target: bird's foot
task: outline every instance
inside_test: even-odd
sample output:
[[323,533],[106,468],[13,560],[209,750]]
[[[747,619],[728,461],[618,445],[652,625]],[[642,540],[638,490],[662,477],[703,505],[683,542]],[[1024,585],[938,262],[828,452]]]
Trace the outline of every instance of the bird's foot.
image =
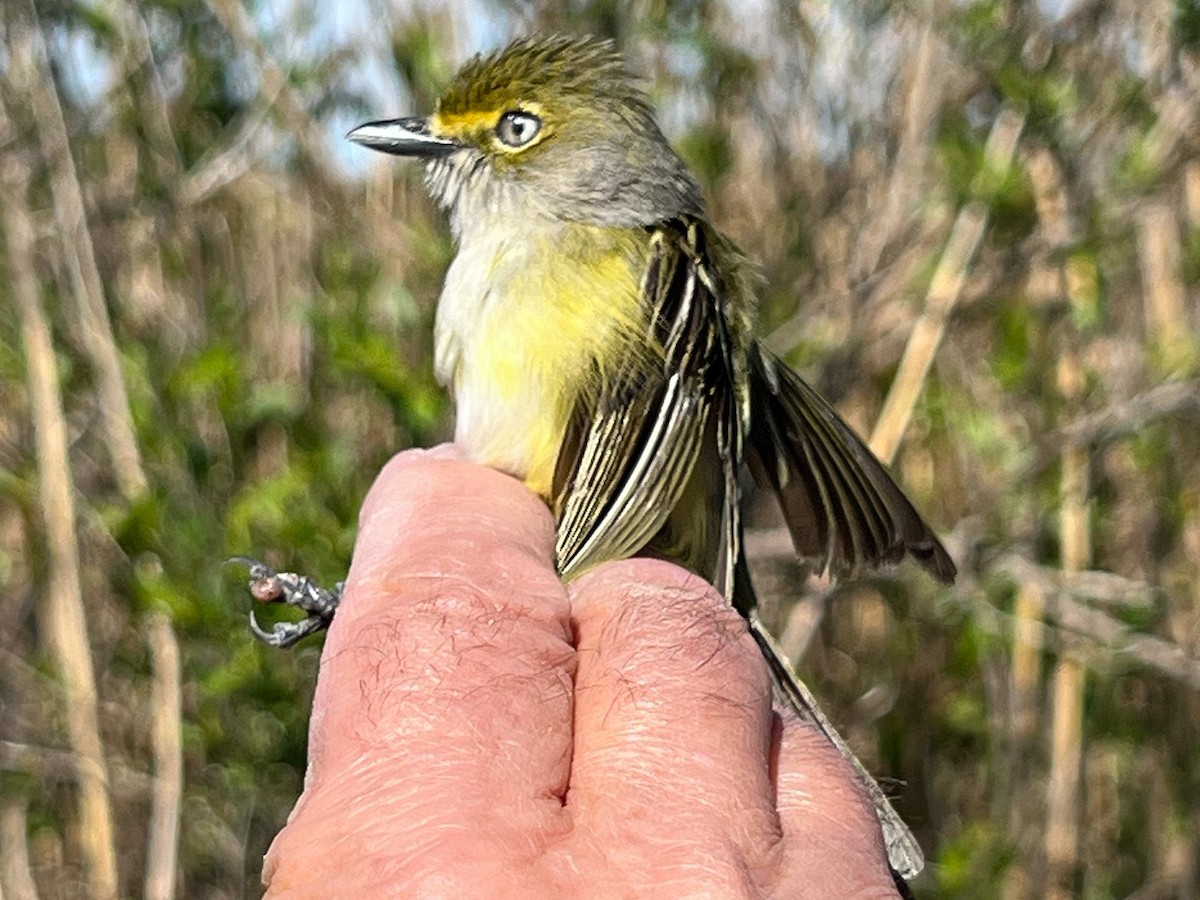
[[283,603],[297,608],[309,614],[300,622],[277,622],[269,632],[260,627],[252,610],[250,614],[250,629],[257,638],[272,647],[283,648],[292,646],[304,638],[328,627],[341,601],[345,583],[338,582],[332,590],[323,588],[306,576],[290,573],[277,573],[262,562],[247,557],[239,556],[228,560],[229,564],[245,565],[249,570],[249,591],[254,599],[263,603]]

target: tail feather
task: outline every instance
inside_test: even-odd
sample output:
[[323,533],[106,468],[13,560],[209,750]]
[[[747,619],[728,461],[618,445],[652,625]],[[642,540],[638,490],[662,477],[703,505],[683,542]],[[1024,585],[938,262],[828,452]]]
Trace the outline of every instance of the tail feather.
[[781,649],[763,625],[755,612],[748,617],[751,632],[768,664],[769,670],[778,693],[801,718],[819,730],[853,766],[874,807],[882,828],[889,864],[903,878],[914,878],[924,867],[924,855],[917,841],[877,783],[824,714],[810,691],[794,672]]
[[[798,553],[832,575],[842,575],[897,562],[909,554],[943,584],[953,582],[957,568],[944,547],[867,445],[814,389],[760,345],[750,350],[750,426],[746,449],[746,459],[758,484],[774,489]],[[917,841],[875,781],[824,714],[758,616],[744,557],[738,559],[732,602],[748,619],[751,632],[765,657],[778,695],[803,719],[819,730],[853,766],[881,822],[890,867],[902,878],[916,877],[924,866],[924,856]]]
[[788,658],[762,622],[758,613],[756,596],[744,553],[739,552],[734,568],[732,591],[732,603],[746,618],[751,632],[766,662],[779,702],[791,708],[801,720],[816,728],[852,766],[874,807],[881,826],[890,867],[902,879],[915,877],[924,867],[924,856],[919,844],[875,780],[822,711],[815,697],[795,672]]

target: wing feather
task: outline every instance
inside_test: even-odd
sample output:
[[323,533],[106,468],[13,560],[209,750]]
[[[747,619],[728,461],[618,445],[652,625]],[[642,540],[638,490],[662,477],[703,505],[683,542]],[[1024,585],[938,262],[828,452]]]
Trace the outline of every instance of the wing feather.
[[779,500],[798,552],[824,569],[838,575],[899,561],[907,552],[941,582],[952,583],[957,568],[938,539],[869,448],[819,394],[765,348],[758,346],[751,353],[751,425],[747,458],[758,482],[772,488]]
[[738,478],[744,452],[758,480],[775,488],[799,552],[838,572],[897,558],[908,550],[943,580],[953,575],[953,564],[879,462],[818,394],[761,348],[737,346],[731,338],[720,283],[711,270],[703,231],[693,223],[665,223],[653,233],[653,252],[642,283],[649,335],[662,349],[661,368],[633,368],[598,398],[581,397],[572,415],[554,478],[554,507],[559,520],[557,558],[561,574],[568,579],[599,562],[631,556],[650,546],[680,502],[699,458],[715,450],[722,470],[715,490],[722,493],[708,514],[720,516],[716,556],[701,567],[727,599],[750,620],[751,630],[767,658],[781,697],[818,726],[855,766],[871,796],[883,826],[891,865],[906,876],[918,873],[923,862],[919,846],[877,785],[827,720],[754,614],[754,596],[742,549]]
[[[665,223],[652,234],[652,255],[642,283],[649,335],[663,351],[659,368],[626,373],[600,398],[581,397],[574,413],[556,470],[554,496],[559,519],[557,557],[561,573],[568,578],[601,561],[631,556],[648,546],[678,504],[700,454],[714,409],[723,415],[730,404],[725,376],[730,364],[717,301],[707,272],[702,230],[690,223]],[[720,431],[726,446],[732,446],[731,423],[722,420]],[[735,478],[738,460],[730,459],[730,464]]]

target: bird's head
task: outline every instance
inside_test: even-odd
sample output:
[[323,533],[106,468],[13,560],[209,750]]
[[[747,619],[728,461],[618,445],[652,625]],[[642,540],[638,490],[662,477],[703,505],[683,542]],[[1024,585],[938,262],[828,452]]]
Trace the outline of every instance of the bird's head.
[[454,77],[431,116],[369,122],[350,132],[349,139],[381,152],[424,159],[431,193],[452,215],[459,231],[473,218],[517,214],[617,227],[646,225],[681,214],[699,214],[702,205],[699,188],[660,131],[644,94],[636,86],[611,42],[585,38],[521,38],[498,52],[470,60]]

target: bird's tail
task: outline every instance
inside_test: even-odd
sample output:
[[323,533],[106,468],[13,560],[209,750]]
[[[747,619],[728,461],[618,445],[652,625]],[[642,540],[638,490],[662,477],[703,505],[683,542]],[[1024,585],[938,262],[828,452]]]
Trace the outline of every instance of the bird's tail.
[[924,855],[913,834],[895,810],[879,785],[859,760],[821,710],[815,698],[801,679],[797,676],[782,650],[760,620],[756,611],[751,611],[748,617],[751,632],[768,664],[769,670],[778,695],[804,720],[820,731],[852,765],[874,806],[881,825],[890,866],[904,879],[915,877],[924,867]]
[[[756,345],[749,354],[751,422],[746,449],[751,472],[760,486],[770,488],[777,496],[798,555],[835,577],[894,563],[909,555],[943,583],[953,582],[956,567],[941,543],[867,445],[817,392],[764,347]],[[878,785],[820,709],[816,701],[758,617],[745,560],[739,558],[734,575],[733,604],[747,616],[752,633],[767,662],[778,694],[801,718],[816,727],[854,767],[875,808],[882,827],[890,865],[901,877],[912,878],[922,870],[925,861],[920,846]]]

